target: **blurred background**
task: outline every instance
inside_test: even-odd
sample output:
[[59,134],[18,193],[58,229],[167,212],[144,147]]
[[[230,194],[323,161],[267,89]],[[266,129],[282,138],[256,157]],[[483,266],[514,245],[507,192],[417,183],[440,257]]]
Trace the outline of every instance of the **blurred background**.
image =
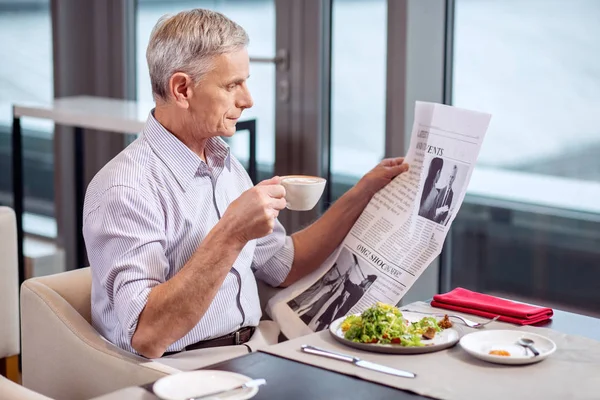
[[[402,155],[410,131],[414,100],[436,101],[493,114],[492,120],[467,195],[441,255],[408,296],[421,299],[458,286],[599,316],[600,301],[600,161],[600,2],[596,0],[398,0],[332,0],[328,1],[234,0],[195,1],[123,0],[101,1],[0,0],[0,187],[0,204],[12,205],[11,146],[12,104],[24,102],[51,102],[54,97],[79,94],[100,95],[152,102],[145,52],[151,29],[161,15],[197,7],[218,10],[242,25],[250,35],[249,54],[259,61],[251,63],[250,87],[256,104],[243,117],[256,120],[258,177],[266,177],[292,168],[328,177],[330,190],[320,213],[386,155]],[[23,118],[26,253],[32,276],[72,268],[73,237],[62,202],[72,183],[56,177],[63,158],[52,121]],[[127,88],[119,93],[102,93],[97,85],[85,86],[114,57],[121,61],[109,71],[123,76]],[[241,132],[231,143],[234,153],[246,163],[249,156],[248,137]],[[281,48],[288,51],[290,67],[284,71],[277,63],[260,61],[273,57]],[[290,231],[298,228],[308,221],[291,216],[283,220]],[[84,10],[79,22],[65,10],[73,6]],[[68,83],[70,64],[77,68],[76,83]],[[87,49],[96,46],[91,61],[83,62]],[[98,20],[98,7],[106,7],[102,22]],[[292,89],[286,99],[286,84]],[[134,137],[122,140],[123,147]]]

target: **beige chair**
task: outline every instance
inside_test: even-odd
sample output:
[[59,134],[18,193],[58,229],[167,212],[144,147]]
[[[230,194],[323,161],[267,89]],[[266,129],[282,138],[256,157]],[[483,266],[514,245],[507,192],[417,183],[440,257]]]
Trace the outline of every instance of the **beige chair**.
[[22,286],[21,291],[22,360],[23,386],[57,399],[83,399],[95,397],[125,387],[147,383],[177,371],[132,354],[116,347],[101,337],[91,325],[91,276],[89,268],[85,268],[54,275],[26,280]]
[[18,277],[17,242],[16,221],[14,211],[7,207],[0,207],[0,320],[0,370],[5,373],[8,379],[0,375],[0,399],[5,400],[49,400],[48,398],[28,390],[16,383],[19,379],[18,364],[18,357],[20,344],[19,331]]
[[50,398],[25,388],[18,384],[1,376],[0,377],[0,399],[5,400],[53,400]]
[[[180,372],[182,368],[177,355],[155,361],[134,355],[115,346],[103,338],[91,325],[91,272],[88,267],[54,275],[26,280],[21,289],[21,309],[23,386],[57,399],[89,399],[124,388],[152,382],[168,374]],[[236,348],[207,349],[206,357],[202,357],[205,366],[246,353],[246,346],[230,346]],[[274,321],[264,321],[259,328],[266,325],[262,335],[253,335],[263,339],[264,345],[275,344],[280,331]]]
[[9,207],[0,207],[0,322],[0,371],[4,371],[11,380],[18,381],[18,355],[20,350],[18,302],[18,269],[16,221],[14,211]]

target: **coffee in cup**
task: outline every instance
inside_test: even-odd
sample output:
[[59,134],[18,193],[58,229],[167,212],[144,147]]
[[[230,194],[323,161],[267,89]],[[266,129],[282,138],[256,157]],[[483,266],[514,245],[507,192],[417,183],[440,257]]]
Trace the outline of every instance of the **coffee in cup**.
[[286,207],[291,210],[300,211],[307,211],[312,209],[318,202],[325,188],[326,180],[320,177],[303,175],[290,175],[282,177],[281,182],[286,191]]

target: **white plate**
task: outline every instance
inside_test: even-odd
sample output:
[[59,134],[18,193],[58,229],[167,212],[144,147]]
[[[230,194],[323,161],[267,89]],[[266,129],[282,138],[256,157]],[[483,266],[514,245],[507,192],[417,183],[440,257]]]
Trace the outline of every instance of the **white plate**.
[[[346,345],[363,350],[381,353],[404,354],[418,354],[439,351],[454,346],[459,340],[459,333],[453,328],[446,329],[441,332],[436,333],[435,337],[431,340],[421,340],[425,346],[419,347],[408,347],[397,344],[377,344],[359,343],[348,340],[344,338],[344,334],[341,328],[341,324],[347,317],[342,317],[332,322],[329,327],[329,331],[336,340]],[[420,321],[425,316],[421,314],[408,312],[402,312],[403,317],[410,322]]]
[[[192,397],[200,396],[217,391],[235,387],[251,380],[249,377],[239,374],[225,371],[211,370],[199,370],[197,371],[183,372],[167,376],[160,379],[154,383],[153,388],[154,393],[160,398],[166,400],[183,400]],[[247,399],[255,396],[258,391],[258,387],[254,387],[235,391],[217,396],[211,397],[215,399],[240,400]]]
[[[488,330],[471,333],[466,335],[460,339],[460,345],[465,351],[473,356],[482,360],[494,363],[515,365],[520,364],[529,364],[538,362],[543,360],[550,355],[556,350],[556,344],[551,340],[541,335],[537,334],[513,330]],[[517,341],[521,338],[527,338],[534,341],[534,346],[541,355],[534,357],[531,351],[517,344]],[[511,356],[492,355],[488,353],[493,350],[504,350],[509,352]]]

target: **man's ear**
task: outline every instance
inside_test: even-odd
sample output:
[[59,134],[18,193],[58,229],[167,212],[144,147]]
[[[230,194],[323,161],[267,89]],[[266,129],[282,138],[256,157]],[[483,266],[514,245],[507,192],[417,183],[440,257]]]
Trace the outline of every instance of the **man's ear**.
[[173,97],[175,104],[182,108],[186,109],[189,108],[189,101],[192,94],[192,80],[190,76],[185,73],[181,72],[177,72],[172,75],[170,79],[169,84],[170,95]]

